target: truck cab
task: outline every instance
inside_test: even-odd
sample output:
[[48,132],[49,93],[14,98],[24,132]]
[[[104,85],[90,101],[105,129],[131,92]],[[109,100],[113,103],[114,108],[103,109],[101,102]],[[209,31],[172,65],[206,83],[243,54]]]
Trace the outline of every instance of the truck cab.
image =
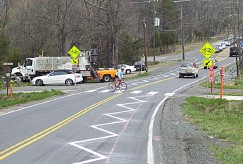
[[32,75],[33,75],[33,60],[31,58],[27,58],[22,66],[18,64],[18,67],[13,68],[11,72],[11,75],[15,77],[19,77],[16,79],[19,81],[28,81],[30,80]]

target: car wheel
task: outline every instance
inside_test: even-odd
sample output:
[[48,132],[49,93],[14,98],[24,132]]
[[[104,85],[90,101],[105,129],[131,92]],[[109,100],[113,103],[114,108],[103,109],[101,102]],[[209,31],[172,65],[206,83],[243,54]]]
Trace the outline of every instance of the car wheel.
[[198,77],[198,74],[196,74],[196,77]]
[[131,70],[127,69],[129,70],[126,70],[126,74],[131,74]]
[[103,78],[104,83],[105,82],[109,82],[111,79],[110,75],[104,75]]
[[41,79],[37,79],[35,83],[35,85],[42,86],[44,85],[43,81]]
[[65,84],[69,86],[72,85],[73,85],[73,80],[71,79],[67,79],[65,82]]

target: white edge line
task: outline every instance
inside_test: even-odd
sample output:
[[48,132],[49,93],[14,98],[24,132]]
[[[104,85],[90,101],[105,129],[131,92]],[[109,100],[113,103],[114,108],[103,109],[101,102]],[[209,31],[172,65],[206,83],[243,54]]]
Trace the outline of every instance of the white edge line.
[[169,96],[168,96],[164,98],[157,106],[151,118],[151,119],[149,127],[148,139],[147,152],[147,163],[152,164],[154,164],[154,157],[153,142],[152,140],[153,136],[153,124],[155,119],[156,113],[157,115],[158,110],[160,107]]
[[[151,119],[149,127],[148,139],[147,152],[147,163],[150,164],[154,164],[154,154],[152,138],[153,138],[153,125],[155,118],[155,117],[157,113],[159,108],[169,96],[168,96],[164,98],[157,106],[151,118]],[[204,77],[191,83],[185,85],[173,91],[172,93],[174,93],[189,85],[196,83],[201,80],[205,79],[207,76]],[[227,66],[232,64],[235,62],[232,62],[226,65]]]

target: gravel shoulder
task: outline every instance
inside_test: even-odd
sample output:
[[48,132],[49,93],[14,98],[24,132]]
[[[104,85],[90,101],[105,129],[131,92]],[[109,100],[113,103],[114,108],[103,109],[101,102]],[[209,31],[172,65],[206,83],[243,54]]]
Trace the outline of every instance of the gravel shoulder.
[[194,163],[201,164],[219,164],[220,162],[215,159],[211,151],[206,148],[209,143],[218,142],[214,140],[216,139],[211,138],[205,134],[201,131],[186,118],[183,113],[181,105],[186,97],[194,95],[194,96],[198,96],[203,91],[203,87],[196,84],[178,94],[168,99],[165,103],[162,110],[160,127],[161,129],[161,159],[163,164],[196,164]]

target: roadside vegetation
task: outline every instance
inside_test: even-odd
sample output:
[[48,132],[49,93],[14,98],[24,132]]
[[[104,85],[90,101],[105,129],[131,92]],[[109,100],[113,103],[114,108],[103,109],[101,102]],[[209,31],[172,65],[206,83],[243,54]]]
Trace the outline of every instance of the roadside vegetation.
[[[243,101],[239,101],[222,99],[214,99],[198,97],[188,97],[182,105],[185,114],[187,118],[195,124],[200,127],[200,129],[210,136],[218,141],[218,142],[214,144],[210,144],[209,147],[212,151],[217,159],[218,159],[224,163],[231,164],[238,164],[242,163],[243,159],[243,105]],[[228,90],[225,93],[223,90],[223,95],[236,96],[243,96],[243,92],[240,91],[243,90],[243,83],[240,78],[236,78],[232,80],[225,81],[223,88]],[[201,86],[210,87],[210,82],[206,81],[202,83],[201,82]],[[218,90],[220,87],[220,83],[213,83],[213,88]],[[221,77],[215,77],[216,79]],[[218,94],[217,92],[213,94]]]
[[[241,80],[237,80],[237,79],[235,80],[227,81],[225,82],[224,80],[224,84],[223,88],[228,89],[243,89],[243,81]],[[217,80],[214,80],[218,82],[213,83],[213,86],[211,87],[219,89],[220,87],[220,81]],[[205,81],[202,83],[201,82],[201,86],[206,87],[210,88],[208,87],[210,87],[210,82],[208,82],[207,80]],[[219,79],[220,80],[220,77],[218,76],[216,76],[215,79]]]
[[225,99],[210,99],[198,97],[188,97],[182,106],[184,111],[187,118],[197,125],[206,133],[216,139],[218,139],[217,143],[209,145],[210,148],[213,152],[217,159],[229,164],[238,164],[242,163],[243,159],[243,121],[242,123],[243,117],[243,101],[229,101]]
[[4,94],[0,94],[0,111],[3,108],[8,107],[15,106],[13,105],[23,104],[29,102],[41,100],[49,98],[55,96],[59,95],[63,95],[64,93],[60,91],[56,90],[46,91],[47,90],[40,92],[22,93],[13,93],[13,94],[12,98],[8,98],[10,97]]

